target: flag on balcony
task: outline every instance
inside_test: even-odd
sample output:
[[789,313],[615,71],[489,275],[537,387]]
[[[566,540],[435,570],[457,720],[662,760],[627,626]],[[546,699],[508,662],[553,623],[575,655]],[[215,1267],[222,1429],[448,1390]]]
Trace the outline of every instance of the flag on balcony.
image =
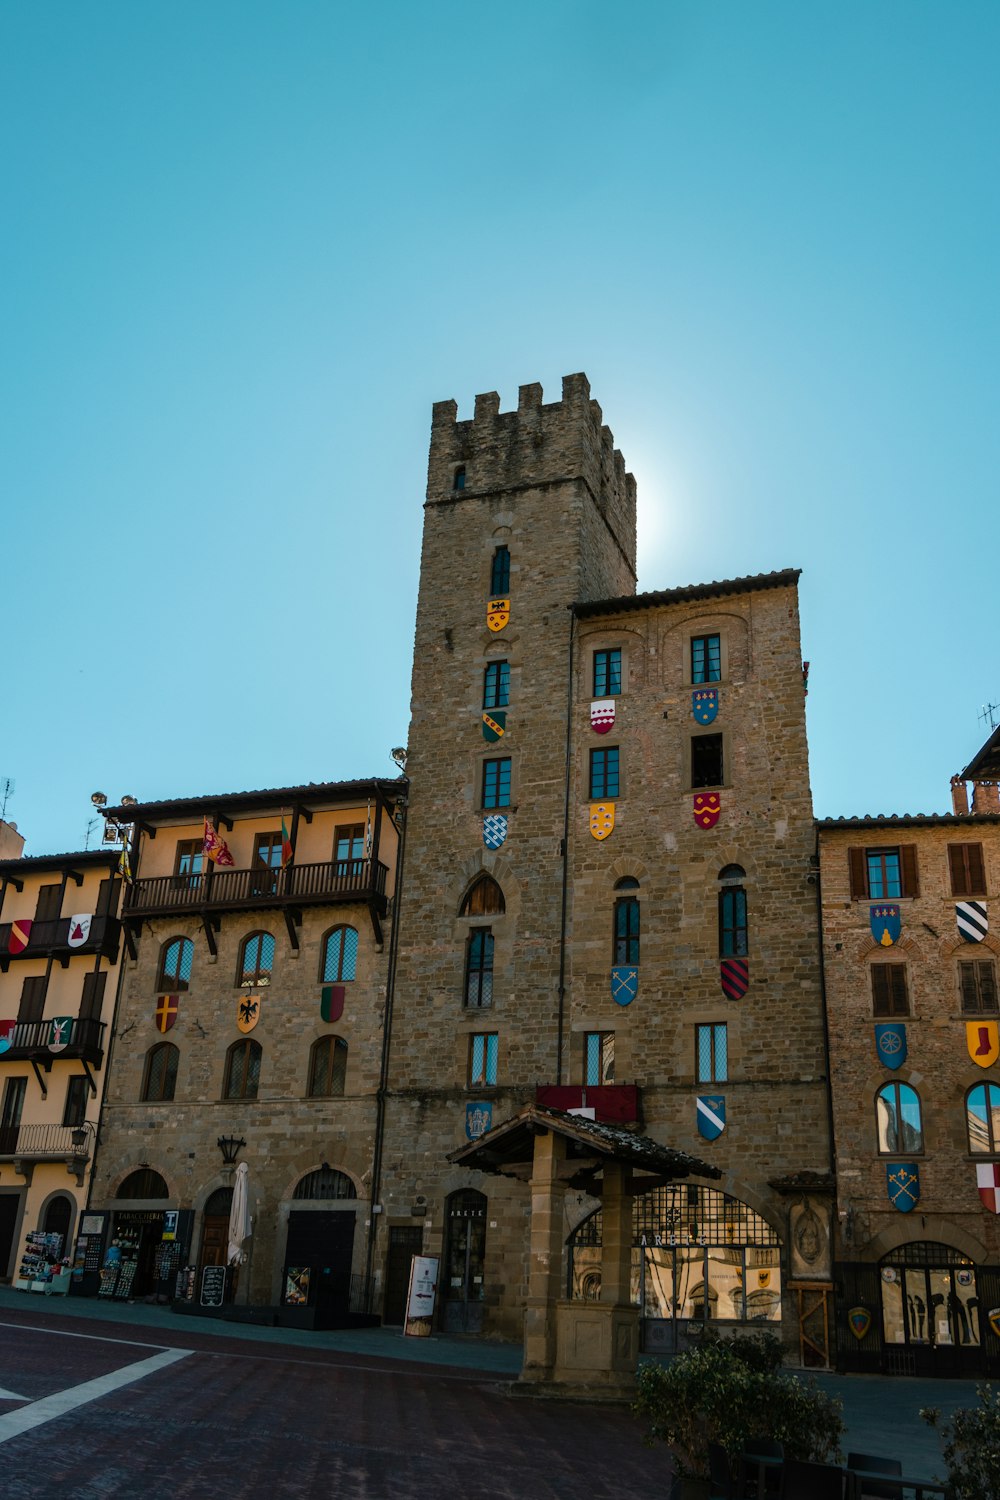
[[204,825],[204,842],[203,847],[206,857],[218,866],[233,867],[235,862],[227,843],[206,818]]
[[16,1025],[16,1019],[0,1020],[0,1056],[11,1048],[14,1029]]
[[281,828],[282,837],[281,854],[281,867],[284,868],[292,862],[293,856],[293,848],[283,813]]
[[127,843],[122,849],[118,864],[118,872],[127,884],[132,884],[134,880]]

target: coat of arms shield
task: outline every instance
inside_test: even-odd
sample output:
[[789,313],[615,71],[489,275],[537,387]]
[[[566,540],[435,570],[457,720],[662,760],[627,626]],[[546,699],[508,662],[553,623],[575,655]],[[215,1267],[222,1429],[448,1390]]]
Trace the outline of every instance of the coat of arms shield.
[[612,698],[592,701],[590,711],[590,720],[592,731],[601,734],[607,733],[614,726],[616,711],[616,700]]
[[69,1042],[72,1030],[73,1016],[60,1016],[51,1019],[50,1024],[48,1042],[48,1049],[54,1053],[58,1053],[66,1049]]
[[16,1024],[16,1019],[0,1020],[0,1055],[10,1050],[13,1044],[13,1035]]
[[716,718],[719,706],[719,690],[699,688],[692,693],[692,712],[695,719],[698,723],[705,725],[711,724]]
[[1000,1163],[990,1162],[977,1164],[976,1170],[978,1192],[984,1207],[993,1214],[1000,1214]]
[[487,605],[487,624],[490,631],[496,633],[502,631],[507,625],[510,615],[510,597],[491,599]]
[[870,907],[870,926],[874,941],[884,947],[892,946],[899,939],[901,928],[901,918],[900,905],[893,903],[878,903]]
[[719,1137],[726,1128],[726,1109],[724,1096],[697,1096],[696,1103],[697,1124],[700,1135],[705,1139],[710,1141]]
[[242,1033],[247,1033],[254,1029],[260,1017],[260,1012],[262,996],[248,993],[237,1002],[237,1027]]
[[718,821],[721,810],[721,799],[719,793],[696,793],[693,798],[693,814],[696,825],[704,829],[709,829],[715,826]]
[[903,1023],[877,1024],[874,1029],[876,1051],[880,1062],[886,1067],[893,1070],[898,1069],[906,1059],[907,1053],[906,1027]]
[[918,1164],[910,1162],[887,1162],[886,1166],[887,1188],[890,1203],[899,1211],[903,1213],[911,1211],[916,1205],[920,1197],[919,1170]]
[[73,914],[69,919],[68,946],[72,948],[83,946],[89,939],[92,921],[92,914]]
[[615,820],[615,803],[595,803],[590,806],[590,831],[595,840],[599,841],[608,837],[614,828]]
[[990,1067],[1000,1055],[1000,1026],[997,1021],[978,1021],[966,1022],[967,1048],[972,1061],[982,1068]]
[[33,923],[33,919],[17,919],[12,922],[8,940],[8,950],[13,956],[21,952],[28,946]]
[[340,1019],[343,1013],[346,994],[346,985],[342,984],[323,986],[321,992],[321,1017],[325,1023],[333,1023]]
[[966,942],[981,942],[988,931],[988,916],[985,904],[973,901],[956,903],[956,917],[959,934]]
[[859,1342],[864,1339],[872,1324],[872,1314],[866,1307],[857,1306],[848,1310],[847,1316],[848,1326],[851,1332]]
[[722,989],[727,998],[731,1000],[741,1000],[746,993],[749,985],[749,968],[747,959],[733,958],[721,960],[720,969],[720,976]]
[[506,720],[506,712],[494,709],[490,711],[484,710],[482,714],[482,726],[483,738],[488,742],[498,741],[505,734]]
[[160,995],[157,1000],[154,1016],[156,1026],[161,1033],[165,1033],[173,1027],[177,1019],[179,1007],[179,995]]
[[502,846],[506,839],[508,832],[508,817],[504,814],[490,814],[484,817],[483,826],[483,842],[486,847],[494,850]]
[[987,1320],[991,1329],[998,1338],[1000,1338],[1000,1307],[989,1310],[987,1316]]
[[492,1103],[485,1101],[467,1102],[466,1109],[466,1135],[469,1140],[477,1140],[491,1128],[492,1122]]
[[611,992],[613,1000],[619,1005],[624,1007],[630,1005],[637,995],[638,983],[638,969],[634,966],[614,966],[611,971]]

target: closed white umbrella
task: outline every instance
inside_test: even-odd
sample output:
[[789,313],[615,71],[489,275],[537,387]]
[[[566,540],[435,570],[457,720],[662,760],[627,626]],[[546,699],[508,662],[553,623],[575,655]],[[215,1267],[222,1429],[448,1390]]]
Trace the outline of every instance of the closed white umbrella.
[[244,1243],[252,1234],[252,1223],[249,1212],[248,1167],[245,1162],[240,1162],[236,1171],[228,1231],[228,1264],[239,1263],[242,1257]]

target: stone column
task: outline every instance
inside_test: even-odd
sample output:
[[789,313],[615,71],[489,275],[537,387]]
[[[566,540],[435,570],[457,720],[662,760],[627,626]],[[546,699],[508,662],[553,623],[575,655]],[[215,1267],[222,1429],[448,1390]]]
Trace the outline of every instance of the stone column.
[[629,1306],[631,1300],[630,1285],[633,1220],[628,1168],[617,1162],[608,1162],[603,1170],[602,1201],[603,1235],[601,1301],[619,1306]]
[[524,1357],[521,1381],[543,1381],[551,1378],[556,1356],[556,1304],[561,1292],[565,1183],[559,1179],[559,1171],[566,1158],[566,1140],[549,1130],[535,1137],[531,1183],[531,1208],[528,1296],[526,1300],[524,1324]]

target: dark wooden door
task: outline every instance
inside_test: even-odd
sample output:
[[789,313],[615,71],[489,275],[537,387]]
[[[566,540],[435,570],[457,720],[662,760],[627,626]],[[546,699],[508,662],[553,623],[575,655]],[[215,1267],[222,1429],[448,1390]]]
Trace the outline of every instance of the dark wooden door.
[[412,1256],[421,1254],[423,1243],[423,1232],[420,1226],[402,1226],[390,1228],[385,1278],[385,1288],[383,1302],[383,1323],[394,1326],[401,1325],[405,1322],[406,1301]]
[[354,1212],[316,1210],[311,1212],[293,1211],[289,1216],[286,1256],[286,1267],[309,1268],[309,1303],[317,1308],[317,1325],[331,1327],[346,1324],[349,1307],[355,1221]]
[[0,1194],[0,1279],[7,1276],[22,1195],[20,1191]]

